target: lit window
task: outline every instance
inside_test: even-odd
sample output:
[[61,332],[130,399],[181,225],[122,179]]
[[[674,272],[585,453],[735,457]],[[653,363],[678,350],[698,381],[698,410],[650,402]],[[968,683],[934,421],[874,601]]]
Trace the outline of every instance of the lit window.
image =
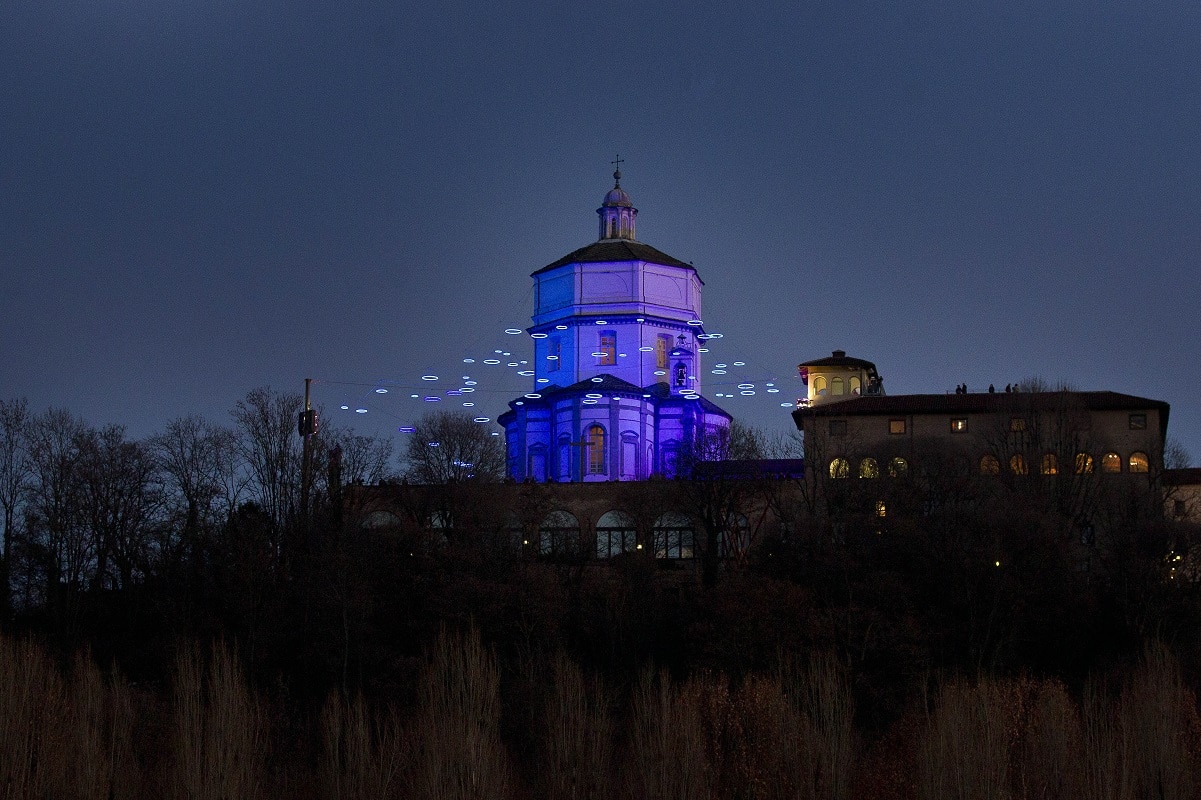
[[882,500],[877,500],[875,504],[876,515],[881,518],[886,517],[887,511],[886,507],[886,503]]
[[657,369],[667,369],[669,362],[669,354],[671,347],[672,337],[667,334],[661,334],[657,336],[655,348]]
[[849,391],[851,395],[857,396],[861,394],[861,382],[860,378],[856,376],[852,376],[849,380]]
[[1042,457],[1040,467],[1040,473],[1043,475],[1058,475],[1058,465],[1057,456],[1053,453],[1045,453]]
[[1129,429],[1134,430],[1145,430],[1147,426],[1146,413],[1133,413],[1129,415]]
[[906,419],[893,419],[889,421],[889,434],[902,434],[906,433]]
[[999,475],[1000,469],[999,460],[994,456],[990,454],[982,457],[980,461],[980,474],[985,475]]
[[847,420],[831,420],[829,423],[829,434],[832,436],[845,436],[847,431]]
[[612,331],[602,331],[599,336],[598,359],[597,366],[614,365],[616,362],[616,334]]
[[953,418],[950,422],[950,428],[953,433],[962,433],[968,431],[968,420],[965,418]]
[[888,472],[891,478],[901,478],[907,475],[908,466],[906,460],[900,457],[894,457],[889,464]]
[[879,478],[879,469],[877,461],[873,458],[868,457],[862,460],[859,467],[859,478]]
[[605,430],[599,425],[592,425],[587,430],[588,454],[589,474],[605,474]]
[[1137,451],[1130,455],[1129,460],[1129,471],[1133,473],[1147,473],[1149,470],[1149,460],[1147,454],[1143,452]]
[[1092,474],[1094,466],[1092,456],[1084,452],[1076,453],[1075,460],[1075,474]]
[[830,388],[831,394],[835,396],[840,396],[844,394],[844,383],[842,377],[836,377],[831,379]]
[[827,383],[824,376],[815,376],[813,380],[813,389],[815,395],[825,395],[827,391]]
[[1110,452],[1104,454],[1101,459],[1102,472],[1112,474],[1121,472],[1121,457],[1116,453]]
[[1009,466],[1014,475],[1028,475],[1028,467],[1025,459],[1022,454],[1014,454],[1009,461]]
[[840,457],[832,460],[829,466],[829,473],[831,478],[841,479],[849,477],[849,462],[845,459]]
[[556,371],[560,370],[561,356],[561,342],[559,337],[555,336],[547,339],[547,372]]
[[1010,421],[1010,430],[1013,432],[1020,432],[1026,430],[1026,419],[1019,417],[1012,417]]

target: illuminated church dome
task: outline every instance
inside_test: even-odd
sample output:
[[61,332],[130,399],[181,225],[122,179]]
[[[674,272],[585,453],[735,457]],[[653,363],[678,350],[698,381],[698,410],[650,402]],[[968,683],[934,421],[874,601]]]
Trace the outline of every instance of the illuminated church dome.
[[509,476],[516,480],[549,481],[643,480],[654,474],[672,475],[697,438],[729,428],[730,415],[700,395],[702,371],[700,361],[704,332],[701,317],[701,281],[694,266],[635,239],[634,224],[637,212],[615,171],[615,182],[600,210],[600,239],[534,272],[534,308],[529,333],[535,343],[535,384],[530,393],[509,403],[510,409],[497,419],[505,429]]

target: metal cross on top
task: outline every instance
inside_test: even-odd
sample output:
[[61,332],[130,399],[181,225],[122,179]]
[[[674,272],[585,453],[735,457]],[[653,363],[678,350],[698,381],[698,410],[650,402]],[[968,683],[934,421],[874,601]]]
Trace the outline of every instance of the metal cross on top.
[[614,161],[611,162],[615,167],[614,177],[616,181],[620,181],[620,164],[625,162],[620,158],[620,154],[617,154]]

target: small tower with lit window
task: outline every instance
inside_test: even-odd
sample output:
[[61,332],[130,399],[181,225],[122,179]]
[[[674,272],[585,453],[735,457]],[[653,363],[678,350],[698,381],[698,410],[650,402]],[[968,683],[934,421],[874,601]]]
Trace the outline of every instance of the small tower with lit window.
[[883,382],[872,362],[847,356],[844,350],[835,350],[830,357],[808,361],[798,365],[800,376],[808,394],[798,400],[799,408],[833,402],[863,395],[884,395]]

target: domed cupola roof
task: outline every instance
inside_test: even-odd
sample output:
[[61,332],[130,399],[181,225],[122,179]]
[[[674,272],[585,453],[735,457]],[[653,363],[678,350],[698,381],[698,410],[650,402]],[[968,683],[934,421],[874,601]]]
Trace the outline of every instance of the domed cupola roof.
[[[618,168],[613,174],[615,185],[606,195],[602,205],[597,211],[600,216],[600,240],[622,239],[634,241],[637,210],[633,207],[631,197],[620,185],[621,172]],[[614,163],[618,165],[621,161],[619,156]]]

